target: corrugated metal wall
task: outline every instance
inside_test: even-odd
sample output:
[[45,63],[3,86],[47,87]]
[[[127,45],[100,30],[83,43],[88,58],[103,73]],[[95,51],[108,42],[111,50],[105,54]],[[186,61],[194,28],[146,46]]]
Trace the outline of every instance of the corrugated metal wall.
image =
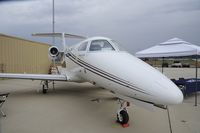
[[10,36],[4,35],[5,34],[0,34],[0,70],[1,72],[10,73],[47,73],[51,63],[49,59],[48,58],[48,51],[49,45],[47,44],[40,43],[26,40]]

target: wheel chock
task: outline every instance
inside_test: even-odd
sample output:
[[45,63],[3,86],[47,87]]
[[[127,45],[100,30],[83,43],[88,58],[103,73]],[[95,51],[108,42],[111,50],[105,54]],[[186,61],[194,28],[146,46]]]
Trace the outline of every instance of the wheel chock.
[[125,128],[129,127],[129,124],[127,122],[126,124],[122,124],[122,127]]

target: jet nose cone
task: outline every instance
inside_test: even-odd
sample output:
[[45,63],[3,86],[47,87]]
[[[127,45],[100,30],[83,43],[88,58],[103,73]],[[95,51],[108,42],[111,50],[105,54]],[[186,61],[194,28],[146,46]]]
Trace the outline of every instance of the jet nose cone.
[[171,100],[169,101],[172,102],[168,104],[178,104],[182,103],[183,99],[183,94],[177,86],[176,89],[175,87],[171,93],[171,97],[170,95]]
[[167,93],[166,98],[167,104],[170,105],[178,104],[182,103],[183,99],[183,94],[179,88],[173,83],[170,81],[172,83],[168,83],[172,85],[169,85],[166,93]]
[[162,82],[158,83],[159,82],[155,83],[154,87],[158,89],[155,89],[160,91],[157,91],[157,97],[161,98],[159,99],[161,100],[157,102],[164,105],[173,105],[182,103],[183,99],[183,95],[181,91],[173,82],[168,79],[167,80],[166,78],[162,80],[161,78]]

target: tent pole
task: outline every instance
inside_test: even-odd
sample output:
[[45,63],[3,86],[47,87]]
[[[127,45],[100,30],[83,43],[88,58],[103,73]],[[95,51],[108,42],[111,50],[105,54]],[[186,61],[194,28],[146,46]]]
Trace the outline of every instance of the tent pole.
[[198,63],[198,59],[197,58],[198,58],[196,54],[196,79],[195,93],[195,106],[197,106],[197,86],[198,88],[197,80],[198,74],[197,76],[198,70],[197,71]]
[[162,62],[161,67],[162,65],[162,70],[161,70],[163,74],[163,69],[164,57],[162,57]]

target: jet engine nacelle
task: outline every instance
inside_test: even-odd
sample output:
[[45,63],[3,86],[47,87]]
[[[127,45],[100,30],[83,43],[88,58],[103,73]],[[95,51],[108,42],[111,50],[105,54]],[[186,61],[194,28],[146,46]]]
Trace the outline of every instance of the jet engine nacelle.
[[55,46],[51,46],[49,49],[49,58],[52,60],[58,61],[62,61],[63,59],[63,57],[64,53],[59,51],[59,49]]
[[49,49],[49,54],[51,58],[55,58],[59,56],[59,49],[55,46],[51,46]]

